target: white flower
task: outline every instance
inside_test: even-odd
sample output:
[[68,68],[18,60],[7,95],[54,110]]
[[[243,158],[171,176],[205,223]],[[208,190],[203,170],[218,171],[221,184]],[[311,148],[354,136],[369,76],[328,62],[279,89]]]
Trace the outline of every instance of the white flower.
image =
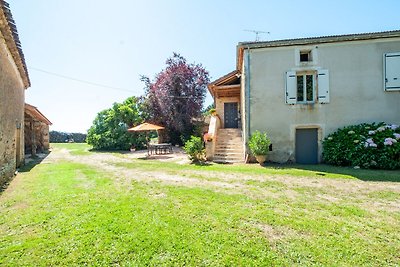
[[384,145],[394,145],[392,144],[397,143],[397,140],[389,137],[390,138],[385,138]]
[[368,145],[371,147],[375,147],[376,149],[377,145],[378,144],[373,143]]
[[400,134],[396,133],[393,134],[393,135],[396,139],[400,139]]
[[377,132],[378,131],[380,132],[385,131],[386,128],[384,127],[381,127],[377,128]]
[[376,132],[372,130],[371,130],[367,133],[370,135],[374,135]]

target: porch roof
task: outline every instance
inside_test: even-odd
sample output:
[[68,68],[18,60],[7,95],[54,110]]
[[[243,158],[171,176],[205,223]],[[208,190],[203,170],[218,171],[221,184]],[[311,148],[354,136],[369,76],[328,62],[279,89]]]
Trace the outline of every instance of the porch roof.
[[240,91],[241,75],[239,71],[235,70],[227,74],[208,84],[208,88],[211,94],[214,98],[217,97],[231,97],[240,96]]
[[25,112],[33,118],[48,125],[52,125],[52,124],[38,109],[38,108],[29,104],[25,103]]

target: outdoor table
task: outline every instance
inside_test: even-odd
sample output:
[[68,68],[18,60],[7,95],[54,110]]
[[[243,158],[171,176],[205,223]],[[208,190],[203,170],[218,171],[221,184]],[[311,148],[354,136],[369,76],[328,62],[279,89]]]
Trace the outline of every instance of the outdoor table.
[[149,147],[150,154],[166,154],[173,153],[172,148],[172,147],[171,143],[162,143],[160,144],[150,144]]

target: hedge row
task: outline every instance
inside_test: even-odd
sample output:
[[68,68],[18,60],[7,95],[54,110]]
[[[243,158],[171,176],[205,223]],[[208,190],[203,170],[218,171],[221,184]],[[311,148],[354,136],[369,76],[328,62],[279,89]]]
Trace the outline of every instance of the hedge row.
[[362,168],[393,169],[400,168],[400,128],[398,125],[388,124],[382,122],[369,124],[365,123],[357,125],[348,126],[340,129],[326,137],[323,143],[323,158],[326,163],[335,165],[346,166],[358,166]]

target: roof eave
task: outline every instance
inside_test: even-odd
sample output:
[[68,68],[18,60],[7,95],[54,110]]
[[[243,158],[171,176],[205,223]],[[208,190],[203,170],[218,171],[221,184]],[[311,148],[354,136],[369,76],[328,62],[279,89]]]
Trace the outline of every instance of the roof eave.
[[42,113],[40,111],[38,108],[29,104],[25,103],[25,112],[29,112],[31,116],[33,116],[38,120],[48,125],[52,125],[51,121]]
[[9,7],[8,3],[3,0],[0,0],[0,29],[1,33],[17,67],[24,85],[25,90],[26,89],[31,86],[28,72],[24,56],[15,23],[13,19],[11,11]]
[[391,38],[400,38],[400,30],[396,30],[390,31],[368,33],[341,35],[328,36],[305,38],[291,39],[279,40],[263,42],[242,42],[238,43],[237,48],[237,70],[241,70],[243,62],[243,53],[245,49],[270,48],[275,47],[294,46],[307,45],[327,43],[344,42],[361,41],[378,39]]

